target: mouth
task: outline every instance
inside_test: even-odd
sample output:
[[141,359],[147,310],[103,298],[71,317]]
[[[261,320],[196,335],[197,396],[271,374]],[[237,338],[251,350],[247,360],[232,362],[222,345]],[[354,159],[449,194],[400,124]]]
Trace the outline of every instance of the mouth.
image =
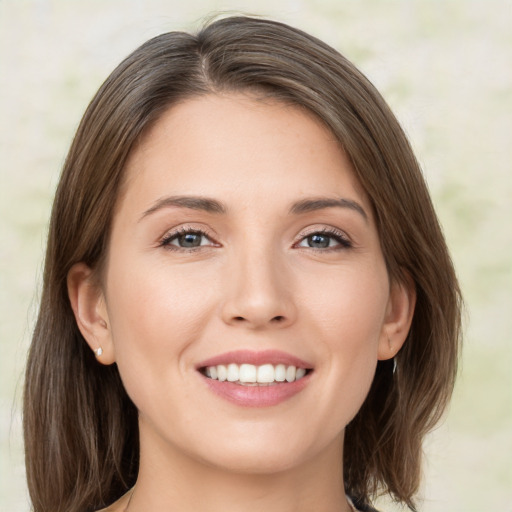
[[219,396],[239,406],[258,407],[265,407],[279,404],[295,395],[304,389],[311,380],[311,376],[314,371],[313,366],[305,361],[284,352],[271,350],[256,352],[242,350],[226,353],[203,362],[196,368],[210,390]]
[[198,370],[207,378],[221,382],[229,382],[244,386],[270,386],[299,381],[312,372],[311,368],[296,367],[295,365],[275,364],[268,363],[258,366],[247,363],[239,364],[231,363],[226,365],[222,364],[202,367]]

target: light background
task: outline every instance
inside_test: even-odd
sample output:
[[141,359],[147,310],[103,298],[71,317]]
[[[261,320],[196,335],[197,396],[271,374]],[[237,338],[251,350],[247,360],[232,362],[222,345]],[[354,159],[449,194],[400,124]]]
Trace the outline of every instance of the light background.
[[[286,0],[282,1],[148,0],[0,0],[0,458],[0,511],[25,512],[29,510],[24,480],[20,420],[23,366],[37,306],[46,230],[53,191],[71,138],[84,108],[102,81],[120,60],[149,37],[170,29],[195,30],[206,15],[220,10],[264,14],[305,29],[330,43],[356,63],[379,88],[401,120],[423,166],[459,274],[467,305],[464,359],[453,402],[445,423],[427,441],[422,512],[512,512],[512,245],[512,2],[503,0],[379,0]],[[390,504],[382,505],[386,512],[397,510]]]

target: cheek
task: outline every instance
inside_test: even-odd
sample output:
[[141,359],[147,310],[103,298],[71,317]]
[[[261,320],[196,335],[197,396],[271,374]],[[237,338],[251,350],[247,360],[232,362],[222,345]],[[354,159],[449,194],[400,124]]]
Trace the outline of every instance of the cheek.
[[[354,344],[362,348],[366,345],[373,346],[378,339],[383,325],[389,296],[389,285],[386,271],[379,264],[341,267],[321,274],[310,274],[309,282],[302,279],[301,302],[308,305],[305,311],[318,326],[319,330],[326,335],[329,340],[349,345]],[[366,339],[366,343],[360,342]]]
[[212,298],[207,290],[198,291],[196,284],[185,271],[172,271],[164,265],[137,269],[132,265],[129,270],[119,266],[109,274],[107,301],[111,333],[115,349],[116,363],[129,393],[133,383],[143,383],[154,391],[161,387],[161,383],[174,379],[182,370],[183,354],[189,346],[200,336],[201,328],[212,307]]
[[316,279],[316,288],[311,281],[309,288],[311,293],[304,295],[304,303],[309,303],[309,308],[305,308],[305,314],[309,316],[309,323],[315,329],[318,348],[323,354],[325,383],[323,387],[326,391],[324,405],[327,410],[331,410],[333,415],[333,425],[346,424],[357,412],[364,401],[372,382],[378,358],[378,349],[388,301],[388,281],[385,269],[370,266],[364,269],[346,269],[331,273],[327,279]]
[[[183,329],[187,330],[194,325],[192,321],[208,300],[208,290],[198,287],[197,277],[193,277],[194,273],[187,269],[175,269],[158,261],[156,265],[140,265],[138,269],[134,264],[125,269],[120,265],[109,273],[108,289],[109,315],[115,320],[114,335],[127,329],[131,332],[139,331],[148,333],[153,331],[156,335],[160,330],[165,337],[173,336],[177,330]],[[158,342],[147,335],[147,342]]]

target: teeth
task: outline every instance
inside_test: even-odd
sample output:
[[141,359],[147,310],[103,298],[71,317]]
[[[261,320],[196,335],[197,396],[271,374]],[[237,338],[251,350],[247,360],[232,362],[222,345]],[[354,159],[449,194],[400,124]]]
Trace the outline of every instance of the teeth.
[[246,364],[241,364],[239,372],[239,381],[249,383],[254,383],[258,381],[257,378],[257,370],[254,365]]
[[[306,372],[307,371],[303,368],[297,368],[296,372],[296,376],[295,379],[298,380],[305,376]],[[213,371],[212,374],[213,376]]]
[[291,382],[303,378],[306,374],[306,368],[297,368],[293,365],[287,366],[283,364],[274,365],[270,364],[266,364],[259,366],[248,364],[243,364],[239,365],[232,363],[228,365],[220,365],[206,367],[204,372],[206,376],[214,380],[234,382],[242,384],[271,384],[275,382]]
[[269,383],[275,381],[275,370],[273,364],[264,364],[266,365],[259,366],[257,370],[257,383]]
[[[227,377],[227,370],[226,366],[222,365],[218,365],[217,367],[216,365],[217,373],[217,379],[222,382],[222,381],[226,381]],[[210,368],[210,375],[212,379],[213,377],[213,373],[211,370],[212,367],[208,367]]]
[[286,370],[286,381],[288,382],[292,382],[295,380],[296,374],[296,367],[294,366],[289,366]]
[[227,380],[230,382],[235,382],[239,380],[239,368],[237,364],[229,364],[227,368]]
[[286,378],[286,366],[282,364],[278,364],[275,368],[275,380],[278,382],[284,382]]

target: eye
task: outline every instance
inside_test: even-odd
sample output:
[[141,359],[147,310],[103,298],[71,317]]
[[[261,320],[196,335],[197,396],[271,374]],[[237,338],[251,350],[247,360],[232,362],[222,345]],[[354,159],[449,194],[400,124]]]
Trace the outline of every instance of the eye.
[[314,232],[307,235],[299,241],[298,247],[302,247],[314,249],[344,249],[352,247],[352,244],[345,234],[336,230],[321,230],[323,231]]
[[175,250],[182,249],[194,249],[203,246],[210,246],[215,245],[206,233],[200,230],[194,229],[181,228],[180,230],[169,233],[161,240],[161,245],[167,248]]

